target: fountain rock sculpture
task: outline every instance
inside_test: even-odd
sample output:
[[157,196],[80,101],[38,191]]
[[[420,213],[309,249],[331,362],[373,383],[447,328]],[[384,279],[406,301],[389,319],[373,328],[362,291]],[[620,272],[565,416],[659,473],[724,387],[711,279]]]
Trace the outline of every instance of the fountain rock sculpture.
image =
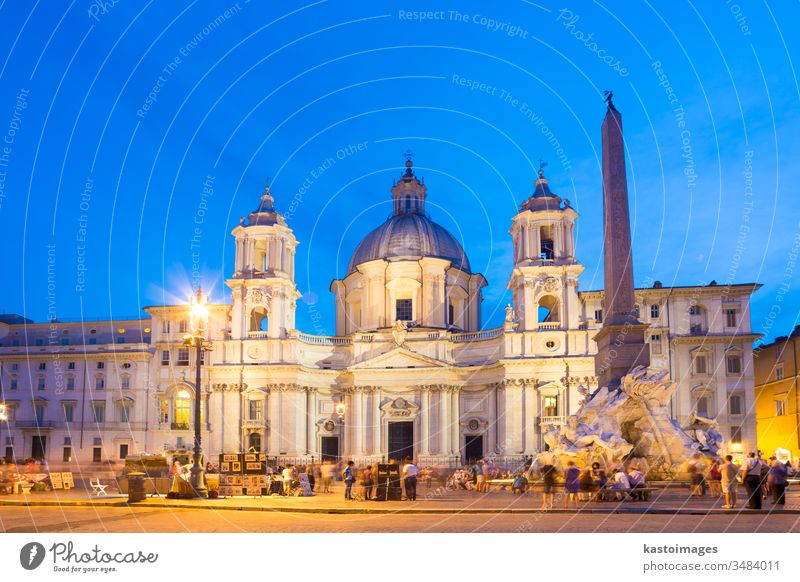
[[536,464],[551,463],[562,465],[571,459],[581,466],[597,461],[608,467],[635,460],[640,467],[664,476],[673,476],[684,469],[687,460],[697,452],[709,457],[717,456],[722,439],[715,421],[694,415],[689,419],[689,424],[683,429],[669,417],[669,401],[678,384],[670,380],[667,371],[637,366],[621,379],[619,388],[602,387],[584,401],[577,412],[567,418],[564,426],[550,428],[543,437],[550,450],[539,455]]

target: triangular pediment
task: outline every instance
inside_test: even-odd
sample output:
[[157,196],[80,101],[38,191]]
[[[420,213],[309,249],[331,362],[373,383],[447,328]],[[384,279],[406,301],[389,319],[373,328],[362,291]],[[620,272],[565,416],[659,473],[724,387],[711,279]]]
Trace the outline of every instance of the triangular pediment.
[[449,366],[446,363],[417,353],[402,347],[397,347],[387,352],[363,361],[351,366],[351,369],[379,369],[394,368],[398,369],[417,368],[445,368]]

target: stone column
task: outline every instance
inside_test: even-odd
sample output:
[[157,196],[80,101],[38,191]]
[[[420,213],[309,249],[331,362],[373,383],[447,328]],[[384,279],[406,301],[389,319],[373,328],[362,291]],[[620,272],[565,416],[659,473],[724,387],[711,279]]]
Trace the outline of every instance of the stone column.
[[451,404],[452,408],[451,419],[451,452],[455,455],[460,455],[460,422],[459,409],[460,393],[457,387],[453,386],[449,388],[451,396]]
[[420,421],[421,434],[420,447],[420,454],[429,456],[430,452],[429,438],[430,432],[430,390],[426,387],[421,387],[421,398]]
[[450,443],[451,437],[451,417],[452,409],[451,402],[452,393],[445,387],[440,393],[440,416],[441,420],[440,431],[440,448],[439,453],[443,455],[447,455],[451,453],[451,447]]
[[317,448],[315,429],[316,429],[317,389],[309,387],[306,390],[306,430],[307,452],[318,460],[319,456]]
[[535,432],[536,430],[536,390],[533,383],[526,383],[524,391],[524,454],[531,455],[535,452],[536,448]]
[[381,415],[380,411],[381,397],[380,389],[376,387],[372,394],[372,411],[373,415],[372,436],[372,454],[383,456],[383,452],[381,443],[382,423]]

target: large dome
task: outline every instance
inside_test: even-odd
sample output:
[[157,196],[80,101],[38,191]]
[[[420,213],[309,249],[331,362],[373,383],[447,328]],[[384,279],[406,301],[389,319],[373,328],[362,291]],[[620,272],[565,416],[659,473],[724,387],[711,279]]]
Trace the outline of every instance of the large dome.
[[348,273],[353,272],[359,264],[369,261],[379,259],[395,260],[400,259],[417,259],[423,257],[435,257],[449,260],[458,268],[470,273],[469,263],[463,249],[454,236],[442,226],[434,222],[424,214],[415,213],[395,214],[379,227],[369,233],[356,248],[349,263]]

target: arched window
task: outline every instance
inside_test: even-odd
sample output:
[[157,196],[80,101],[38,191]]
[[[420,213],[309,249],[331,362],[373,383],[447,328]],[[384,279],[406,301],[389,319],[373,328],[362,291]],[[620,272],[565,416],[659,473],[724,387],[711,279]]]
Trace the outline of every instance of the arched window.
[[560,324],[559,304],[558,299],[551,295],[545,295],[540,298],[538,302],[538,319],[539,323]]
[[192,397],[187,389],[180,389],[174,395],[172,401],[172,410],[173,414],[172,429],[189,429],[191,421]]
[[260,331],[264,332],[268,331],[268,313],[265,307],[257,307],[251,310],[249,331],[254,332]]

